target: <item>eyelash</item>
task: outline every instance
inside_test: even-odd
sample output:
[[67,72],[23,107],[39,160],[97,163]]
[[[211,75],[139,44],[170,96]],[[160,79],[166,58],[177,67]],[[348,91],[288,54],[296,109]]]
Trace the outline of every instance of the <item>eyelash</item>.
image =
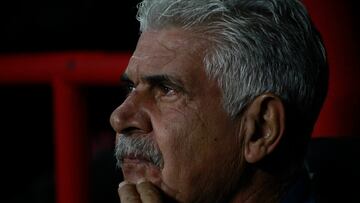
[[168,85],[164,84],[159,84],[154,87],[156,87],[166,96],[171,96],[175,94],[176,92],[176,90],[172,87]]
[[124,87],[127,97],[132,91],[136,90],[135,89],[135,85],[133,83],[129,82],[125,84]]
[[[176,89],[172,87],[169,85],[162,83],[158,83],[160,84],[154,84],[151,89],[158,90],[163,94],[160,96],[172,96],[177,93]],[[127,96],[136,89],[135,84],[129,82],[124,86]]]

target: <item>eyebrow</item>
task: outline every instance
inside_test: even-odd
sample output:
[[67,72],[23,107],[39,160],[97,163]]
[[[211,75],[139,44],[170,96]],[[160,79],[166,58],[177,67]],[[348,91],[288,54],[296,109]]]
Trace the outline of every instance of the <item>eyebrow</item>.
[[131,79],[129,77],[125,72],[120,78],[120,82],[131,83],[132,83]]

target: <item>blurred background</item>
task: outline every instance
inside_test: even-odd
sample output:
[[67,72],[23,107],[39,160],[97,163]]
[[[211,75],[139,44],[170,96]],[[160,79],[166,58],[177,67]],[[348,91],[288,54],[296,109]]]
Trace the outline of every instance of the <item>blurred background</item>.
[[[117,185],[122,178],[113,156],[114,134],[108,121],[111,113],[122,101],[124,94],[119,85],[119,78],[124,69],[139,36],[138,24],[135,18],[137,1],[133,0],[91,0],[33,1],[18,0],[0,2],[0,83],[1,171],[0,175],[3,186],[0,202],[16,202],[42,203],[119,202],[117,195]],[[315,129],[309,148],[308,161],[314,180],[314,186],[320,199],[324,202],[360,202],[356,196],[357,188],[353,186],[359,184],[360,128],[360,95],[359,36],[358,1],[306,0],[304,2],[323,36],[328,52],[330,67],[330,84],[328,97]]]

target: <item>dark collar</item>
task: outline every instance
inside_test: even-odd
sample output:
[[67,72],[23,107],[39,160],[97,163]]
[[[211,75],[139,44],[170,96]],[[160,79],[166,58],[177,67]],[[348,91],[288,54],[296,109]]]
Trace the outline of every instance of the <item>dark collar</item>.
[[280,203],[316,203],[312,192],[311,189],[310,179],[307,173],[303,173],[303,174],[299,176],[296,180],[291,183],[288,190],[285,193],[281,199]]

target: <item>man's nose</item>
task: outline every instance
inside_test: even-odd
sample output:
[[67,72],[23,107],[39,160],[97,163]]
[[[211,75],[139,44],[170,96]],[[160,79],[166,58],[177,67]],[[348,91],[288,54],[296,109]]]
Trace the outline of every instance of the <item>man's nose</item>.
[[144,95],[136,91],[131,93],[119,107],[113,111],[110,118],[110,122],[113,129],[118,133],[129,135],[133,133],[146,134],[152,131],[152,127],[149,114],[150,109],[145,105],[150,102],[148,98]]

